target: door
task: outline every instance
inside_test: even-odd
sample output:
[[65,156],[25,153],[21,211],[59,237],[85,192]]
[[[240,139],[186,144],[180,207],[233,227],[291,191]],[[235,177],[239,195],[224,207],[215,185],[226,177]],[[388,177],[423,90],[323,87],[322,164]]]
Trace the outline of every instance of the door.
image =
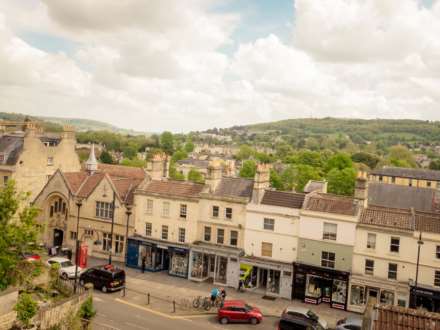
[[296,273],[294,276],[293,295],[293,299],[298,299],[303,300],[305,297],[306,276],[304,273],[303,273]]
[[127,266],[136,267],[141,266],[138,264],[139,254],[139,247],[138,243],[133,241],[129,241],[128,243],[127,258],[127,262],[126,260]]
[[209,277],[210,277],[214,279],[215,273],[215,264],[216,256],[214,255],[209,255]]
[[63,237],[64,233],[63,230],[58,229],[54,229],[53,237],[53,246],[62,246],[63,242]]
[[367,304],[371,302],[370,301],[375,304],[379,303],[378,302],[379,294],[379,289],[377,288],[372,288],[368,287],[367,290]]

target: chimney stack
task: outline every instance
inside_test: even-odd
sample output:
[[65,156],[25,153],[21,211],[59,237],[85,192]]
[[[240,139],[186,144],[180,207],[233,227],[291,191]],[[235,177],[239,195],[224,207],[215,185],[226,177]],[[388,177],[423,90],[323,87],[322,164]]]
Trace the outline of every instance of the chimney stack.
[[168,176],[168,164],[166,155],[165,155],[161,153],[157,153],[153,156],[152,163],[151,161],[152,166],[150,174],[152,180],[160,180],[163,178]]
[[368,205],[368,185],[367,172],[363,171],[359,171],[356,179],[354,197],[359,201],[360,205],[364,207],[365,209]]
[[210,192],[214,192],[215,190],[218,186],[219,185],[222,178],[222,167],[219,161],[218,160],[214,160],[209,163],[207,171],[207,175],[205,181],[205,183],[209,186],[210,190]]
[[264,191],[270,187],[270,168],[271,168],[270,164],[258,164],[257,167],[255,176],[254,181],[252,197],[252,201],[255,203],[260,203],[263,197],[264,193]]

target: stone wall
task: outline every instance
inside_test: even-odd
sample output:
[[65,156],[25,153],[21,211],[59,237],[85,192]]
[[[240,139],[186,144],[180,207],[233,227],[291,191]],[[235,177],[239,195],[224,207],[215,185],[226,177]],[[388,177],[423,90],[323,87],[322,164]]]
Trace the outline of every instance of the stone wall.
[[16,318],[16,313],[13,309],[17,301],[18,297],[18,291],[15,289],[9,289],[0,293],[0,330],[7,329],[11,327],[14,322]]

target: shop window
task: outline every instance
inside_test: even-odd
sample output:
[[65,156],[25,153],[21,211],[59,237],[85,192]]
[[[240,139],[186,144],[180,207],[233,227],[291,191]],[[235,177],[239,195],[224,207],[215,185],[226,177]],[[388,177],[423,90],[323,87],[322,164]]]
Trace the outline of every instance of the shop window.
[[337,234],[337,224],[329,223],[324,223],[323,235],[323,239],[330,240],[336,240]]
[[365,262],[365,274],[369,275],[373,275],[374,273],[374,260],[366,259]]
[[413,186],[413,182],[412,179],[409,179],[409,184],[408,184],[411,188]]
[[397,279],[397,264],[391,263],[389,263],[388,266],[388,279]]
[[431,181],[427,181],[427,187],[431,187],[432,185]]
[[321,266],[323,267],[334,268],[335,266],[335,253],[331,252],[322,251],[321,262]]
[[70,239],[72,240],[76,240],[77,238],[77,233],[73,231],[70,231]]
[[112,219],[113,213],[113,207],[112,203],[96,201],[96,210],[95,214],[97,218],[108,219]]
[[269,270],[267,282],[268,282],[267,288],[269,292],[277,294],[279,294],[280,290],[280,271],[274,270],[270,269],[272,270]]
[[264,218],[264,227],[262,227],[266,230],[274,231],[274,226],[275,220],[270,218]]
[[225,233],[224,229],[217,229],[217,243],[220,244],[224,244],[224,233]]
[[145,226],[145,235],[148,236],[152,236],[152,223],[146,223]]
[[380,303],[390,305],[394,305],[394,292],[385,290],[382,290],[380,296]]
[[226,283],[227,273],[227,266],[228,260],[226,257],[218,256],[216,259],[217,267],[216,278],[216,282],[225,283]]
[[396,183],[396,177],[391,177],[391,181],[392,183]]
[[435,271],[434,278],[434,286],[440,286],[440,271]]
[[188,265],[188,261],[187,254],[185,253],[177,252],[173,252],[171,259],[171,264],[169,273],[173,275],[182,276],[186,277],[187,273]]
[[153,200],[149,199],[148,198],[146,205],[146,209],[145,213],[148,215],[152,215],[153,213]]
[[120,235],[115,235],[115,253],[118,254],[123,253],[124,245],[124,236]]
[[179,242],[184,243],[185,241],[185,228],[179,228],[179,237],[178,235]]
[[346,301],[347,283],[346,281],[338,280],[334,279],[336,280],[333,280],[332,293],[332,302],[334,302],[345,305]]
[[383,177],[381,174],[379,177],[379,181],[382,182],[383,181]]
[[88,237],[93,237],[94,233],[94,231],[90,229],[85,229],[84,231],[84,235]]
[[262,242],[261,245],[261,255],[264,257],[272,257],[272,243],[264,242]]
[[103,244],[102,246],[104,251],[111,251],[112,247],[112,243],[111,234],[109,233],[103,233]]
[[232,219],[232,208],[228,207],[225,209],[225,217],[228,219]]
[[436,258],[439,259],[440,259],[440,245],[437,245],[436,248]]
[[399,252],[400,244],[400,238],[398,237],[391,237],[390,246],[390,251],[393,252],[397,253]]
[[148,268],[152,268],[153,266],[153,256],[154,258],[153,248],[150,246],[139,245],[139,266],[143,267],[142,266],[142,264],[145,263],[145,267]]
[[376,246],[376,234],[372,233],[368,233],[367,238],[367,247],[368,249],[372,249],[374,250]]
[[219,206],[212,206],[212,217],[217,218],[219,217]]
[[231,231],[230,234],[230,245],[235,246],[237,246],[238,242],[238,232],[236,231]]
[[204,253],[196,252],[192,252],[192,262],[191,277],[195,278],[199,278],[199,279],[207,277],[208,273],[208,256],[203,254]]
[[402,299],[398,299],[397,301],[397,305],[401,307],[406,307],[406,300]]
[[167,240],[168,238],[168,226],[166,225],[162,225],[162,234],[161,236],[163,240]]
[[180,204],[180,218],[186,219],[187,215],[187,205],[185,204]]
[[211,227],[204,227],[204,240],[208,242],[211,240]]
[[170,209],[170,202],[163,202],[162,215],[164,217],[169,217]]
[[366,301],[365,300],[365,286],[353,285],[351,287],[351,297],[350,304],[359,306],[360,305],[364,305]]

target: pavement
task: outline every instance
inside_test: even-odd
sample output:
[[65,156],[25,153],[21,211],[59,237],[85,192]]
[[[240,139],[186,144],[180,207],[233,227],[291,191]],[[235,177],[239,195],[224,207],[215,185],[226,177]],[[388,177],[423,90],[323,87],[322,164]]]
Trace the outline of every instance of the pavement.
[[[151,320],[163,318],[167,315],[175,318],[168,319],[169,324],[175,324],[173,328],[179,323],[179,330],[184,330],[189,318],[194,323],[205,321],[212,322],[218,326],[214,315],[216,311],[214,309],[207,313],[192,308],[192,300],[198,296],[208,296],[213,287],[211,283],[201,282],[194,282],[187,279],[171,276],[166,272],[147,272],[143,273],[139,270],[126,267],[122,264],[114,263],[118,267],[126,269],[126,284],[125,297],[123,291],[114,293],[108,296],[100,294],[95,296],[107,302],[107,298],[112,299],[116,306],[126,308],[137,309],[137,316],[141,311],[145,314],[152,314],[156,315]],[[298,306],[310,308],[317,314],[328,322],[329,328],[334,328],[338,320],[354,314],[350,312],[332,309],[326,304],[316,305],[305,304],[297,300],[290,300],[279,298],[273,301],[266,300],[262,298],[264,294],[260,294],[248,291],[244,292],[238,292],[232,288],[226,288],[227,294],[227,299],[236,299],[245,300],[248,304],[256,306],[261,310],[267,320],[277,320],[286,306]],[[104,314],[116,315],[120,312],[116,307],[115,314],[111,310],[115,307],[105,306],[97,300]],[[101,259],[89,258],[89,267],[106,263]],[[274,322],[263,322],[270,323],[270,329],[275,329]],[[104,321],[105,317],[98,316],[97,321]],[[136,318],[143,319],[142,315]]]

